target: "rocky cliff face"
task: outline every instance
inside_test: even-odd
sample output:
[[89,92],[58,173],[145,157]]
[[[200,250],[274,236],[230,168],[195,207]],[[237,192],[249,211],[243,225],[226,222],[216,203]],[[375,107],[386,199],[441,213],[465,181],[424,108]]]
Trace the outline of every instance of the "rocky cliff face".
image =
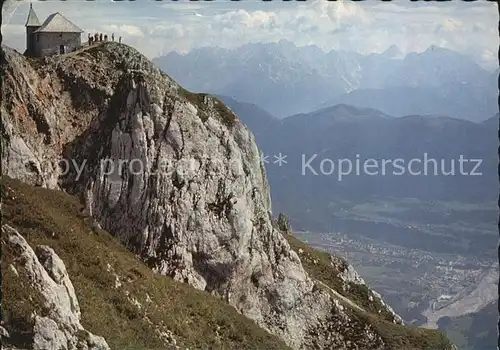
[[[28,60],[6,47],[2,68],[5,77],[2,102],[2,167],[4,174],[44,187],[64,189],[82,196],[95,223],[119,238],[129,249],[141,257],[153,270],[218,296],[263,328],[283,339],[291,348],[384,348],[384,340],[370,323],[352,316],[349,304],[308,275],[299,258],[279,231],[272,225],[269,189],[254,137],[221,102],[209,96],[192,94],[184,90],[132,48],[115,43],[106,44],[60,57]],[[401,320],[388,309],[395,324]]]
[[111,349],[102,337],[94,335],[84,329],[80,322],[80,309],[73,285],[69,277],[64,264],[57,254],[49,246],[37,246],[34,251],[22,236],[13,228],[8,225],[2,225],[2,254],[10,255],[10,260],[15,263],[8,266],[18,281],[11,281],[21,285],[24,292],[29,292],[32,299],[37,299],[42,313],[32,315],[33,321],[33,333],[32,346],[33,350],[58,349],[107,350]]

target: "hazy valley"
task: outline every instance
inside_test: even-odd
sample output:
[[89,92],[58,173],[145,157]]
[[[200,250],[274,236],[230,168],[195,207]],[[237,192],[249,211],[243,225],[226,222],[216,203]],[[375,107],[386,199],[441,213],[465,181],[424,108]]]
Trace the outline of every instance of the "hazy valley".
[[[469,313],[483,314],[482,307],[497,300],[496,276],[497,212],[494,192],[496,156],[490,151],[495,148],[497,116],[481,124],[447,118],[413,116],[398,120],[371,110],[340,106],[324,110],[312,115],[295,116],[279,121],[266,119],[266,113],[261,113],[247,105],[225,100],[255,132],[264,154],[286,154],[288,163],[279,166],[271,156],[266,166],[269,176],[275,208],[290,215],[293,228],[310,232],[300,236],[314,246],[345,257],[357,267],[364,278],[391,303],[399,314],[409,323],[434,327],[440,317],[465,315]],[[424,151],[437,160],[438,175],[433,177],[433,164],[429,163],[429,176],[366,176],[346,175],[339,181],[338,172],[328,176],[322,175],[317,161],[315,165],[316,176],[309,171],[305,176],[301,171],[300,154],[318,154],[327,159],[355,159],[356,154],[369,154],[371,159],[422,158]],[[460,154],[482,159],[482,175],[469,176],[457,174],[448,176],[439,175],[439,160],[458,159]],[[461,324],[458,331],[450,328],[449,333],[465,348],[480,349],[494,345],[496,331],[495,324],[482,321],[482,326],[489,334],[474,336],[472,331],[465,342],[468,326]]]
[[[495,324],[487,322],[492,303],[496,303],[497,192],[496,157],[498,120],[495,90],[497,73],[486,72],[465,56],[433,46],[423,53],[399,57],[394,50],[366,57],[342,52],[323,53],[313,46],[298,48],[287,42],[264,45],[248,45],[234,51],[208,48],[196,50],[183,57],[174,53],[153,61],[181,82],[196,90],[216,93],[234,111],[256,136],[270,181],[274,209],[290,216],[292,225],[310,245],[348,258],[409,324],[444,329],[461,348],[481,349],[495,345]],[[383,177],[379,171],[375,176],[354,173],[342,174],[340,159],[354,160],[419,159],[424,163],[424,154],[427,160],[426,174],[411,175],[391,173],[391,167]],[[210,76],[196,75],[200,62],[209,62],[217,67],[209,73],[225,77],[212,84]],[[473,159],[481,160],[477,176],[471,174]],[[462,157],[471,161],[459,172],[458,160]],[[265,77],[244,74],[260,70],[265,73]],[[321,168],[322,159],[334,167]],[[236,65],[236,57],[245,57],[241,65]],[[480,327],[485,332],[474,333],[474,327]],[[454,174],[443,175],[454,166]],[[315,156],[310,167],[304,165]],[[445,322],[446,315],[455,321]],[[260,61],[258,67],[248,68]],[[292,89],[299,85],[303,90]]]

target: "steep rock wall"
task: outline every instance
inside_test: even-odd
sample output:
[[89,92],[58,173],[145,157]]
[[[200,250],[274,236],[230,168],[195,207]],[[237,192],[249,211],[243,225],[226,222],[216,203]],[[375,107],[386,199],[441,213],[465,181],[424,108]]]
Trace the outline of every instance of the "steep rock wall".
[[279,336],[294,348],[384,348],[384,342],[371,325],[353,317],[341,300],[312,280],[304,270],[299,258],[281,234],[272,226],[269,188],[254,137],[221,102],[209,96],[192,94],[184,90],[133,49],[116,43],[108,43],[84,51],[62,56],[29,61],[6,47],[2,66],[5,75],[2,104],[2,167],[5,174],[46,187],[59,188],[81,195],[86,202],[88,211],[100,226],[112,233],[156,271],[217,295],[265,329]]

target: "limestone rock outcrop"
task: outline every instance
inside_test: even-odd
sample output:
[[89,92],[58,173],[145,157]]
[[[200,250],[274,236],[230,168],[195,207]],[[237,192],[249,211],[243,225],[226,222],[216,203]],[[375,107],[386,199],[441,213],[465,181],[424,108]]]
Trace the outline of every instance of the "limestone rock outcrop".
[[330,258],[332,266],[335,266],[339,273],[338,277],[343,281],[343,289],[349,289],[349,284],[352,283],[356,285],[364,286],[369,289],[368,302],[378,302],[385,310],[388,314],[392,316],[393,321],[398,324],[403,324],[403,319],[397,314],[395,312],[390,305],[386,304],[379,293],[369,288],[364,280],[358,273],[352,265],[348,263],[337,257],[331,256]]
[[[226,106],[212,96],[188,93],[132,48],[116,43],[108,43],[76,53],[30,61],[6,47],[1,69],[5,75],[2,104],[2,166],[4,173],[24,181],[81,195],[97,225],[113,234],[157,272],[218,296],[268,331],[279,336],[292,348],[309,348],[384,349],[384,341],[371,325],[352,316],[342,299],[324,289],[306,273],[299,258],[282,235],[272,224],[270,194],[262,161],[253,135]],[[41,275],[50,279],[54,289],[62,274],[54,254],[47,248],[41,248],[41,260],[31,259]],[[69,314],[53,314],[74,325],[78,319],[75,303],[68,290],[66,305],[74,310]],[[56,326],[47,318],[37,320],[41,330]],[[22,243],[18,236],[11,234],[13,241]]]
[[110,350],[104,338],[90,333],[84,329],[80,322],[81,312],[74,288],[69,277],[64,264],[55,252],[48,246],[37,246],[34,251],[23,237],[13,228],[7,225],[2,225],[2,250],[12,256],[14,263],[8,267],[16,271],[15,276],[21,281],[16,281],[30,289],[32,297],[36,297],[40,304],[40,311],[32,313],[32,349],[37,350],[69,350],[73,349],[86,350]]

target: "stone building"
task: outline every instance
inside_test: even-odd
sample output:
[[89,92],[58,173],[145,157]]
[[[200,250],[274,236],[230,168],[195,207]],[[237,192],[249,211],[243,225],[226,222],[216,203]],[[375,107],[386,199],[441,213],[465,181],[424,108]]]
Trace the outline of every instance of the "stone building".
[[41,57],[56,54],[63,54],[72,51],[81,47],[81,36],[82,30],[58,12],[50,15],[41,25],[31,3],[30,9],[26,23],[26,49],[25,56]]

